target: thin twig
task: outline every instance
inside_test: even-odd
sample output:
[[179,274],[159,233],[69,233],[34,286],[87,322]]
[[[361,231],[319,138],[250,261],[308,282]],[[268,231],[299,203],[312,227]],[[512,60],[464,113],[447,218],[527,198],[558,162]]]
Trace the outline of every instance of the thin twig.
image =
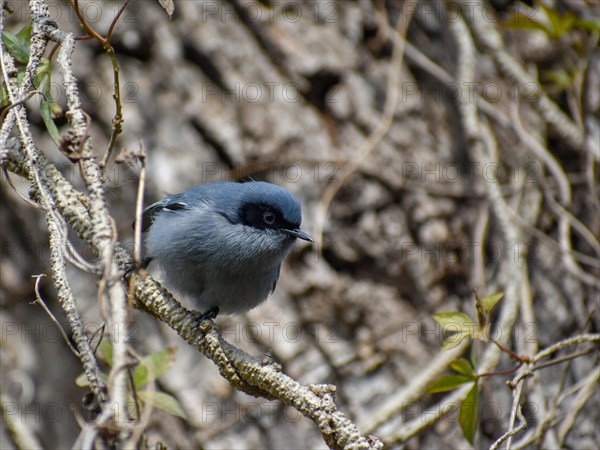
[[470,2],[466,0],[461,0],[464,7],[469,13],[464,15],[469,21],[472,30],[478,44],[485,48],[492,56],[499,69],[503,73],[522,90],[527,86],[537,86],[537,90],[534,94],[536,101],[531,104],[536,108],[544,119],[568,145],[576,149],[592,155],[596,160],[600,160],[600,145],[589,136],[585,136],[585,132],[576,125],[548,96],[539,85],[536,79],[530,76],[523,66],[516,61],[505,48],[502,38],[492,22],[486,19],[483,2]]
[[534,371],[540,370],[548,367],[560,364],[564,362],[569,361],[594,352],[598,350],[590,347],[590,349],[564,356],[545,363],[535,365],[531,370]]
[[[316,242],[322,242],[324,225],[332,202],[338,192],[346,182],[363,164],[376,147],[387,134],[393,123],[400,92],[400,84],[405,42],[403,39],[392,39],[393,50],[388,72],[386,91],[387,95],[382,115],[377,126],[355,151],[352,159],[342,168],[338,182],[329,184],[322,196],[315,214],[315,222],[313,230],[313,237]],[[405,36],[418,2],[404,2],[400,13],[397,19],[396,30],[400,35]],[[387,23],[387,17],[380,17],[380,20]]]
[[[235,388],[244,392],[269,399],[277,398],[287,405],[295,408],[318,426],[326,443],[332,447],[381,448],[381,442],[373,436],[368,438],[336,406],[331,392],[317,391],[299,383],[272,366],[263,364],[261,359],[253,357],[234,347],[221,337],[210,321],[205,321],[197,328],[192,327],[198,317],[184,308],[159,284],[149,277],[138,277],[135,287],[136,301],[149,313],[165,322],[183,338],[216,364],[222,375]],[[50,188],[60,212],[68,219],[71,226],[83,240],[95,248],[99,246],[97,237],[93,230],[95,224],[85,206],[91,204],[91,199],[77,191],[49,161],[41,154],[37,163],[46,168],[43,173],[44,181]],[[78,440],[82,448],[91,448],[99,432],[98,423],[82,431]],[[121,245],[117,244],[114,249],[115,260],[122,269],[131,267],[132,259]],[[11,155],[9,168],[26,173],[30,169],[23,157]]]
[[44,274],[32,275],[32,277],[36,279],[34,289],[36,297],[35,303],[39,304],[49,316],[58,329],[69,349],[74,355],[80,358],[79,352],[74,348],[69,339],[64,329],[58,321],[54,315],[48,308],[42,298],[41,294],[39,290],[39,285],[42,278],[47,276]]
[[[136,416],[137,423],[133,428],[131,436],[128,441],[124,446],[124,448],[137,448],[142,435],[150,421],[154,407],[154,402],[144,402],[144,406],[140,415],[140,400],[132,377],[130,377],[132,394],[136,405],[137,417]],[[145,362],[144,358],[132,349],[130,349],[130,353],[137,359],[138,363],[143,365],[146,367],[148,384],[145,390],[151,399],[156,392],[156,377],[154,373],[154,368],[152,365]]]
[[[523,388],[525,381],[525,376],[518,381],[516,386],[513,391],[513,400],[511,408],[511,413],[510,417],[509,422],[508,434],[506,438],[506,450],[510,450],[511,445],[512,441],[512,437],[516,434],[515,429],[515,421],[517,416],[521,416],[520,417],[522,424],[526,424],[525,420],[521,419],[522,417],[521,413],[520,400]],[[531,373],[527,365],[524,369],[524,373]]]
[[88,22],[81,12],[79,8],[79,0],[68,0],[72,8],[77,16],[79,21],[89,36],[101,42],[105,39],[98,34]]
[[564,348],[586,342],[595,343],[600,342],[600,334],[583,334],[562,340],[541,351],[533,358],[533,362],[536,363],[539,361]]
[[111,135],[107,149],[99,165],[101,173],[103,173],[115,147],[117,137],[122,131],[122,125],[123,121],[121,95],[120,88],[120,68],[117,61],[116,54],[110,40],[118,21],[130,1],[126,0],[111,23],[106,37],[101,36],[89,23],[80,11],[78,0],[68,0],[71,6],[88,35],[101,43],[106,54],[110,57],[113,68],[113,74],[115,90],[113,96],[116,107],[116,111],[112,121],[112,128]]
[[565,441],[573,426],[579,414],[589,399],[598,388],[598,384],[600,380],[600,368],[594,367],[590,373],[585,379],[585,384],[574,399],[568,409],[567,415],[562,421],[558,430],[558,434],[560,445],[564,447]]
[[508,348],[499,343],[497,340],[490,338],[490,341],[496,345],[501,351],[507,354],[512,358],[522,364],[530,362],[530,358],[528,356],[524,355],[519,355]]
[[[15,411],[15,405],[19,405],[20,410],[22,403],[15,400],[7,393],[0,391],[0,405],[2,421],[2,429],[5,430],[12,440],[12,442],[9,446],[14,444],[15,448],[25,450],[44,448],[37,438],[33,427],[23,419],[29,410]],[[7,442],[5,436],[3,436],[3,442]]]
[[3,164],[2,168],[3,174],[9,185],[17,195],[19,197],[27,204],[35,208],[40,208],[40,205],[30,199],[26,197],[22,194],[19,191],[14,185],[7,171],[5,166]]
[[[519,420],[519,425],[516,427],[514,427],[506,432],[491,445],[489,450],[495,450],[499,448],[501,444],[509,438],[511,438],[515,435],[527,428],[527,423],[522,413],[520,405],[517,405],[517,417]],[[509,448],[509,444],[507,444],[507,449]]]
[[135,224],[135,228],[134,232],[135,236],[134,245],[134,261],[137,268],[141,267],[142,230],[143,225],[142,220],[144,200],[145,180],[146,173],[145,160],[146,156],[145,147],[142,139],[140,137],[140,148],[139,152],[136,156],[139,161],[141,166],[138,187],[136,202]]
[[130,0],[125,0],[123,5],[119,10],[115,17],[111,23],[105,39],[106,41],[110,41],[111,38],[114,30],[118,21],[120,17],[123,13],[128,5]]
[[[101,170],[96,160],[88,137],[86,116],[82,110],[77,80],[72,71],[72,55],[75,43],[73,34],[64,32],[55,28],[48,28],[47,32],[48,38],[62,43],[56,60],[63,76],[63,82],[67,96],[68,117],[73,142],[81,144],[81,156],[79,162],[84,183],[89,191],[89,200],[86,206],[92,223],[91,231],[94,246],[98,249],[102,266],[102,276],[100,280],[99,293],[102,293],[105,287],[110,306],[108,320],[110,327],[113,346],[113,366],[109,375],[110,387],[110,405],[104,409],[98,422],[99,426],[112,418],[125,418],[126,390],[126,374],[122,369],[126,363],[127,344],[126,340],[128,323],[127,314],[127,298],[123,284],[119,280],[122,273],[112,257],[116,238],[114,223],[108,212]],[[72,3],[78,13],[78,5],[76,0]],[[46,9],[46,15],[43,19],[48,20]]]

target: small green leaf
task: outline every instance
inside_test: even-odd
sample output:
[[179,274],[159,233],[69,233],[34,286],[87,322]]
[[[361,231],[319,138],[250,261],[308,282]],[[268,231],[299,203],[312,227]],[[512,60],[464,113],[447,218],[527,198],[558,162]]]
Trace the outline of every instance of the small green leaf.
[[29,60],[29,55],[28,46],[21,41],[18,37],[11,33],[6,31],[1,32],[2,39],[8,50],[11,55],[20,63],[27,64]]
[[154,380],[158,378],[171,368],[175,359],[175,348],[167,348],[167,349],[154,353],[142,359],[136,368],[133,376],[134,382],[134,386],[139,389],[147,384],[149,380],[149,374],[151,373]]
[[54,101],[51,91],[50,78],[49,74],[42,79],[43,82],[42,91],[46,100],[49,102],[50,106],[51,117],[54,119],[60,117],[62,114],[62,110],[61,106]]
[[[45,58],[42,58],[39,65],[37,69],[36,75],[34,78],[34,83],[37,88],[41,88],[44,83],[49,83],[50,77],[50,70],[51,70],[49,61]],[[49,92],[49,86],[48,89]]]
[[549,87],[552,93],[557,93],[559,94],[572,86],[574,87],[576,74],[572,74],[565,70],[558,70],[554,71],[544,71],[542,74],[545,82],[550,85]]
[[0,108],[3,108],[9,105],[10,105],[10,97],[9,99],[7,88],[6,86],[3,82],[0,88]]
[[159,3],[170,17],[173,15],[175,6],[173,0],[158,0]]
[[478,367],[479,363],[479,358],[477,345],[472,345],[471,348],[469,358],[471,365],[474,368]]
[[106,339],[105,339],[101,342],[99,347],[106,362],[111,368],[113,364],[113,352],[112,343]]
[[509,29],[525,30],[530,31],[541,31],[548,36],[549,32],[548,27],[543,24],[534,20],[527,18],[517,17],[512,20],[509,20],[504,23],[505,27]]
[[32,32],[32,23],[30,23],[25,26],[17,33],[16,37],[24,44],[28,47],[29,46]]
[[457,312],[448,312],[446,313],[437,313],[432,316],[435,321],[441,326],[443,330],[453,332],[467,333],[472,334],[475,324],[466,314]]
[[25,68],[18,68],[17,71],[17,80],[19,85],[22,85],[23,80],[25,76],[26,72]]
[[52,105],[48,100],[42,99],[40,103],[40,113],[46,127],[47,131],[49,132],[50,136],[57,146],[59,146],[60,140],[60,134],[53,119],[53,110]]
[[469,443],[473,446],[473,442],[478,423],[478,384],[476,380],[466,397],[461,404],[459,408],[459,421],[463,434]]
[[503,298],[504,294],[503,292],[498,292],[484,297],[481,301],[483,312],[488,317],[490,313],[499,301]]
[[43,85],[47,80],[47,73],[38,70],[35,77],[34,76],[34,81],[33,83],[35,87],[39,89],[41,86],[43,90]]
[[480,327],[476,327],[473,334],[472,335],[473,338],[484,342],[489,342],[490,330],[491,328],[489,324],[484,325],[486,326]]
[[575,27],[592,33],[600,33],[600,20],[595,21],[576,18],[575,21]]
[[50,104],[50,108],[51,116],[55,119],[61,116],[63,111],[62,112],[62,107],[58,104],[56,102],[52,101]]
[[469,361],[465,358],[460,358],[450,363],[450,368],[462,375],[468,376],[472,381],[475,377],[475,373],[474,375],[473,367]]
[[549,31],[550,36],[556,39],[559,39],[572,30],[576,22],[576,18],[574,14],[570,12],[561,15],[556,8],[548,6],[541,2],[538,2],[539,6],[543,9],[550,24]]
[[470,338],[471,334],[469,333],[457,333],[448,337],[444,342],[441,349],[444,350],[449,350],[454,348],[461,344],[464,339]]
[[458,387],[466,383],[472,382],[474,380],[472,378],[464,375],[448,375],[444,375],[444,376],[427,387],[426,391],[431,394],[445,392],[456,389]]
[[170,395],[162,392],[139,391],[137,394],[140,399],[146,404],[171,414],[179,417],[183,419],[187,419],[187,414],[177,399]]

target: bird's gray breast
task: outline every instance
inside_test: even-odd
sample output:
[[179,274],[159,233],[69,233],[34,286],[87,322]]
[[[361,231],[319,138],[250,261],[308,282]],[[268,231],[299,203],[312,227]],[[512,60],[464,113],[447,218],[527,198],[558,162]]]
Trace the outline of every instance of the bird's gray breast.
[[276,282],[281,262],[291,247],[290,243],[280,236],[238,225],[231,224],[226,218],[214,212],[207,205],[182,214],[176,211],[160,213],[155,219],[148,233],[147,240],[148,254],[156,260],[161,268],[166,287],[188,298],[193,308],[203,311],[217,305],[222,313],[232,313],[245,311],[253,308],[265,300]]
[[211,278],[201,296],[190,300],[198,310],[207,309],[217,305],[222,313],[235,313],[250,310],[266,300],[278,275],[278,268],[273,268],[266,270],[258,270],[254,268],[249,270],[220,271],[211,274]]

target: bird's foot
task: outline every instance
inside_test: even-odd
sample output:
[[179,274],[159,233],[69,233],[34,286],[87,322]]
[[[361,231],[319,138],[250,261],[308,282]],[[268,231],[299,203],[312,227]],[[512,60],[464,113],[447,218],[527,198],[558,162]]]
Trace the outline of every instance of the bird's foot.
[[193,329],[197,328],[201,323],[202,321],[207,320],[211,320],[216,318],[220,311],[218,306],[217,306],[209,308],[206,312],[205,312],[201,314],[195,319],[194,324],[191,329]]

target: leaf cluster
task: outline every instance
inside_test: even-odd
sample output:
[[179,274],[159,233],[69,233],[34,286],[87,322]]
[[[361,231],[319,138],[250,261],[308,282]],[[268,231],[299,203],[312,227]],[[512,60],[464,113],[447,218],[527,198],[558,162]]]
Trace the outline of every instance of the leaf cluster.
[[[130,374],[130,379],[127,409],[130,413],[136,415],[139,410],[138,400],[142,402],[145,407],[155,408],[175,416],[186,419],[187,415],[178,400],[170,394],[150,388],[157,380],[171,368],[175,360],[175,348],[168,348],[161,351],[153,353],[140,359],[133,367],[128,367]],[[109,341],[103,340],[99,347],[104,360],[109,367],[113,368],[113,348]],[[81,387],[89,386],[88,379],[84,373],[76,378],[76,384]],[[108,375],[103,373],[104,380],[108,382]]]
[[[60,136],[54,120],[62,115],[62,109],[54,100],[51,93],[51,65],[49,59],[42,58],[36,72],[30,92],[24,97],[27,98],[33,94],[37,93],[41,94],[40,109],[40,114],[48,132],[55,143],[59,146]],[[17,79],[20,85],[26,73],[26,67],[29,61],[29,51],[32,29],[31,23],[25,26],[16,34],[6,31],[1,31],[1,38],[8,51],[18,64],[17,69]],[[4,79],[0,88],[0,108],[6,108],[11,105],[6,84]]]
[[[472,445],[479,419],[479,376],[476,370],[475,355],[474,353],[471,361],[462,357],[450,363],[450,368],[454,372],[443,376],[428,387],[427,392],[432,394],[452,391],[470,383],[471,387],[465,399],[460,403],[458,419],[464,436]],[[445,341],[442,346],[442,351],[454,348],[466,339],[471,341],[478,340],[489,342],[489,336],[490,322],[492,311],[505,294],[500,292],[486,296],[480,300],[476,295],[477,323],[468,316],[460,312],[445,312],[432,315],[433,319],[441,326],[444,331],[453,333]]]

